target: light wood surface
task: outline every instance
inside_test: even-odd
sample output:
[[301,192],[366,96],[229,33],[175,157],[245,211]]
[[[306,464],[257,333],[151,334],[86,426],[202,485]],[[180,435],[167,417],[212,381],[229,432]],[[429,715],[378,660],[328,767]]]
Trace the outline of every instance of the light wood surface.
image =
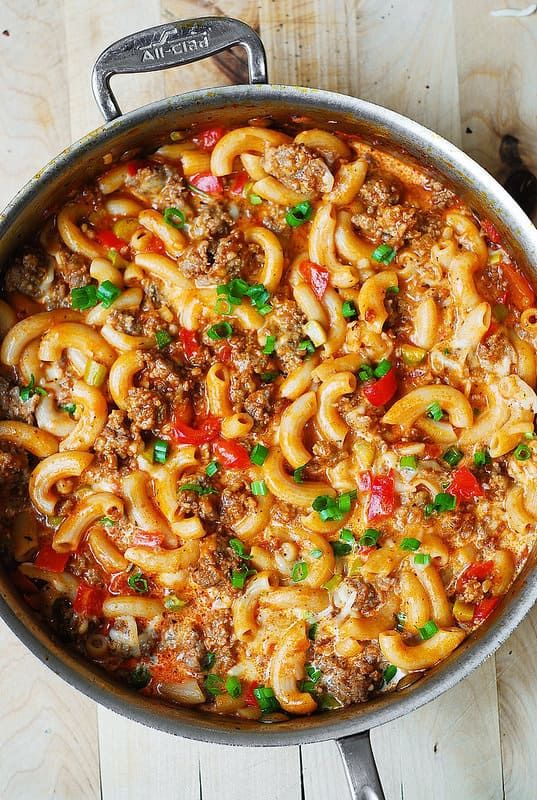
[[[32,173],[62,148],[101,122],[90,93],[89,76],[94,57],[111,41],[138,28],[181,17],[225,13],[242,18],[260,31],[268,52],[270,80],[339,90],[386,105],[423,123],[453,140],[496,175],[503,173],[497,150],[502,134],[518,136],[526,162],[537,168],[535,70],[537,15],[523,19],[492,18],[489,11],[507,4],[501,0],[266,0],[220,3],[203,0],[117,0],[90,3],[85,0],[4,0],[0,5],[0,139],[2,147],[0,198],[2,206]],[[5,800],[148,800],[350,800],[344,773],[333,743],[286,748],[250,750],[199,744],[148,730],[95,706],[46,669],[0,623],[0,799]],[[388,800],[535,800],[537,769],[535,723],[537,717],[536,616],[534,612],[496,655],[461,685],[415,713],[373,731],[372,740]],[[244,60],[234,52],[181,70],[117,79],[115,84],[124,110],[184,89],[241,81],[245,76]]]

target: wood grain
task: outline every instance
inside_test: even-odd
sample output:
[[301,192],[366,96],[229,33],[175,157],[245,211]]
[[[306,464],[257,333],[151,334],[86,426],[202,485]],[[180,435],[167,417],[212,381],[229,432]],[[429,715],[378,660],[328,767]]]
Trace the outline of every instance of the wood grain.
[[[1,108],[10,110],[0,116],[0,142],[9,157],[2,160],[0,191],[4,202],[44,161],[102,121],[90,93],[90,70],[96,56],[108,43],[136,29],[179,18],[225,13],[245,20],[260,31],[269,56],[269,77],[273,82],[294,83],[346,92],[405,113],[461,145],[495,174],[502,174],[497,149],[504,132],[519,136],[526,161],[535,167],[536,99],[531,79],[537,32],[537,17],[520,20],[490,18],[489,10],[503,4],[497,0],[412,0],[276,0],[217,2],[210,0],[135,0],[93,4],[77,0],[3,0],[0,27],[11,35],[0,35]],[[45,669],[0,624],[0,684],[3,724],[0,734],[0,797],[10,800],[74,800],[136,800],[153,796],[166,800],[348,800],[350,796],[339,757],[332,742],[296,748],[246,750],[198,744],[149,730],[96,707]],[[537,619],[534,613],[496,656],[486,664],[463,684],[424,708],[373,732],[373,743],[388,800],[453,800],[500,800],[530,800],[534,798],[537,677],[533,656]],[[144,76],[121,76],[113,81],[121,106],[126,110],[168,94],[246,80],[245,56],[237,49],[199,64]]]

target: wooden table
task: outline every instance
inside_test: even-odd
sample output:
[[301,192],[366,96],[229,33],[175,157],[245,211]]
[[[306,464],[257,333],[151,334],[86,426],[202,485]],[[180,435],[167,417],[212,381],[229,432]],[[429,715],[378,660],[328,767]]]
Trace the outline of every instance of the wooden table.
[[[503,0],[276,0],[241,1],[137,0],[3,0],[0,7],[1,137],[2,151],[0,195],[2,206],[38,167],[75,139],[101,123],[88,85],[92,61],[105,45],[131,31],[176,18],[224,13],[241,18],[258,28],[268,51],[270,80],[338,90],[386,105],[427,125],[459,145],[495,174],[499,173],[498,143],[503,133],[519,136],[527,163],[537,168],[535,70],[537,15],[522,19],[491,18],[490,11],[508,4]],[[0,628],[0,797],[5,800],[257,800],[348,800],[349,792],[333,743],[278,749],[237,749],[191,742],[146,729],[101,708],[74,691],[40,664],[2,624]],[[388,800],[534,800],[537,771],[537,662],[534,612],[498,653],[462,684],[425,708],[374,731],[371,737]],[[151,76],[117,78],[118,95],[126,109],[187,89],[240,81],[245,72],[242,61],[230,55],[202,64]],[[511,0],[511,5],[523,7],[526,0]]]

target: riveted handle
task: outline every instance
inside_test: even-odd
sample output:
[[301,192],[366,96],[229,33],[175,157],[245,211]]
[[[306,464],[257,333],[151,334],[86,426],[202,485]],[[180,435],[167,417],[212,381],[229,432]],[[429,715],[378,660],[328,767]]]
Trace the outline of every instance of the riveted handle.
[[380,781],[371,746],[369,730],[364,732],[337,740],[336,743],[342,756],[346,773],[352,793],[353,800],[386,800]]
[[105,119],[109,122],[122,114],[110,85],[110,79],[114,74],[150,72],[191,63],[211,56],[237,45],[244,47],[247,53],[250,83],[267,83],[267,71],[265,50],[259,37],[251,27],[239,20],[226,17],[205,17],[196,19],[181,20],[149,28],[129,35],[117,41],[105,49],[96,60],[92,73],[92,86],[94,97]]

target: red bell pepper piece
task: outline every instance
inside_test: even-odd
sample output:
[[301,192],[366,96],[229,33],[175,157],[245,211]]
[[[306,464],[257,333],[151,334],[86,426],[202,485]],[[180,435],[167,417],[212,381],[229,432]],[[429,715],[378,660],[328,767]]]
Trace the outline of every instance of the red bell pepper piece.
[[78,587],[77,593],[73,603],[73,608],[76,613],[80,614],[84,614],[88,616],[101,616],[103,603],[106,597],[106,592],[102,589],[90,585],[83,581],[81,581]]
[[164,538],[164,534],[158,531],[145,531],[137,528],[134,533],[132,541],[134,545],[138,546],[159,547],[162,545]]
[[119,250],[127,245],[126,241],[116,236],[112,230],[100,230],[96,232],[96,237],[99,243],[105,247],[110,249],[114,249]]
[[253,707],[258,707],[258,702],[253,693],[255,688],[259,687],[259,683],[256,681],[251,681],[246,687],[243,693],[243,699],[246,705]]
[[225,364],[231,364],[232,350],[230,344],[223,344],[218,348],[217,353],[218,361]]
[[465,501],[468,502],[486,494],[474,475],[467,467],[460,467],[452,474],[452,479],[447,491],[456,497],[459,502]]
[[245,172],[239,172],[234,175],[232,182],[229,188],[230,193],[237,196],[242,194],[245,186],[249,180],[249,175]]
[[129,573],[125,572],[122,572],[113,574],[109,581],[108,588],[108,592],[113,595],[125,595],[134,594],[134,590],[128,585],[128,581]]
[[483,341],[485,341],[499,329],[499,325],[497,321],[492,320],[489,326],[489,327],[483,336]]
[[486,597],[475,606],[472,622],[473,625],[480,625],[489,617],[496,608],[500,601],[500,597]]
[[150,252],[160,254],[165,254],[165,247],[163,241],[157,237],[153,235],[147,241],[144,245],[145,249],[144,252]]
[[146,161],[139,159],[129,161],[126,165],[129,176],[135,176],[139,169],[146,165]]
[[384,405],[389,402],[397,391],[397,381],[394,368],[391,368],[387,373],[375,382],[365,385],[363,389],[364,397],[373,405],[377,407]]
[[233,469],[246,469],[251,467],[251,463],[248,451],[241,445],[235,441],[223,439],[217,439],[213,445],[215,453],[220,461],[225,467]]
[[494,225],[490,220],[486,219],[482,219],[480,223],[481,224],[481,228],[486,238],[492,243],[501,246],[502,244],[501,236]]
[[476,579],[482,581],[490,577],[492,574],[494,567],[494,562],[490,559],[489,561],[475,562],[469,565],[458,578],[456,588],[458,592],[462,592],[467,581],[471,579]]
[[501,271],[508,284],[509,296],[511,301],[518,311],[522,311],[535,305],[535,293],[533,288],[523,273],[510,261],[506,260],[501,263]]
[[223,191],[223,185],[221,179],[213,175],[209,172],[200,172],[202,173],[197,173],[189,177],[188,183],[194,187],[207,194],[214,195],[220,195]]
[[172,433],[175,443],[182,444],[189,444],[198,445],[211,442],[219,436],[220,430],[220,420],[214,417],[206,417],[197,428],[191,427],[180,419],[175,418],[172,423]]
[[372,478],[371,487],[371,492],[368,510],[368,519],[370,520],[389,517],[393,513],[397,505],[397,496],[395,492],[395,486],[392,474],[384,476],[377,475]]
[[193,331],[182,328],[179,333],[179,337],[185,356],[190,360],[199,357],[201,354],[201,350],[196,331]]
[[301,274],[311,287],[318,299],[322,300],[329,283],[329,271],[325,268],[310,261],[304,261],[299,265],[299,270]]
[[227,129],[223,127],[215,126],[213,127],[198,131],[192,138],[192,140],[199,149],[209,152],[213,149],[217,142],[227,133]]
[[50,543],[44,543],[40,548],[34,562],[35,566],[48,570],[55,573],[60,573],[64,572],[67,563],[70,557],[71,553],[59,553],[54,550]]

